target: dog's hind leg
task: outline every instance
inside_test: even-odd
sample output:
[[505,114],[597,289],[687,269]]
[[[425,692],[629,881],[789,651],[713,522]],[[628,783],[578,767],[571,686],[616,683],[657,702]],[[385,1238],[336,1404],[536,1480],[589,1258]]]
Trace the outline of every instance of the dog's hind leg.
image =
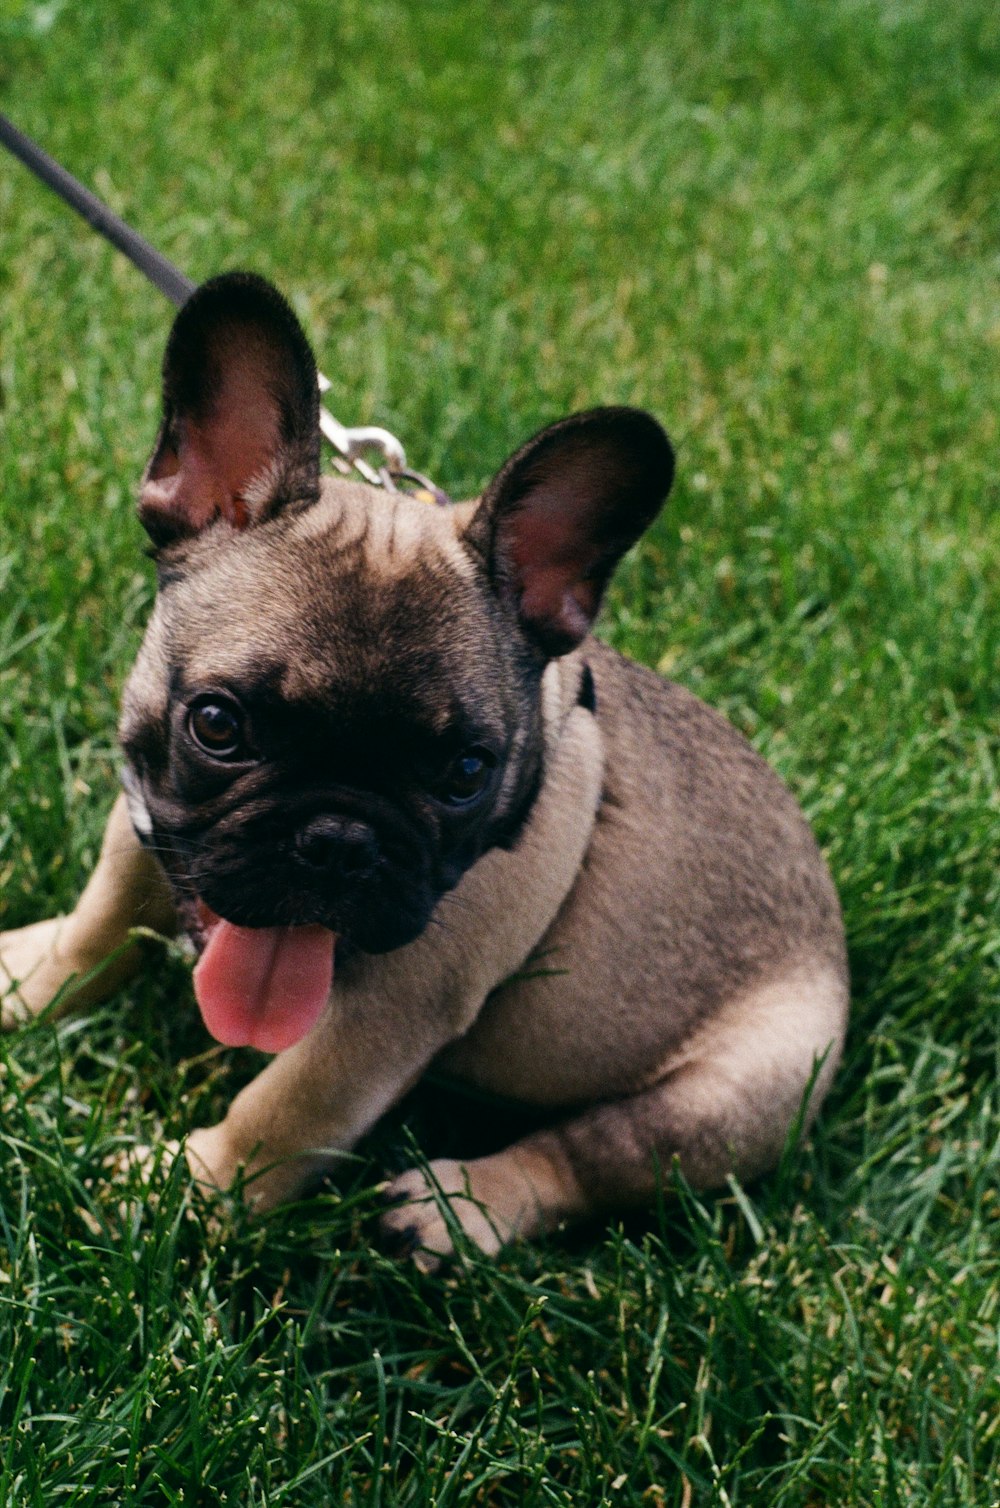
[[130,929],[140,925],[171,935],[177,927],[174,908],[161,868],[141,845],[132,828],[124,795],[118,797],[108,821],[97,866],[73,912],[0,935],[0,1024],[5,1030],[37,1014],[58,997],[59,1008],[83,1009],[110,996],[140,966],[140,944],[128,942]]
[[722,1185],[730,1172],[749,1179],[778,1162],[790,1132],[801,1116],[803,1129],[810,1124],[828,1087],[841,1052],[847,1003],[847,984],[840,969],[819,964],[753,990],[718,1011],[666,1065],[656,1082],[632,1095],[595,1106],[553,1128],[538,1132],[494,1155],[466,1162],[440,1160],[403,1174],[390,1184],[383,1230],[392,1243],[411,1250],[419,1264],[429,1269],[452,1250],[452,1230],[457,1223],[472,1242],[491,1255],[514,1237],[530,1237],[568,1220],[639,1206],[654,1199],[658,1185],[668,1185],[675,1162],[693,1188],[710,1189]]

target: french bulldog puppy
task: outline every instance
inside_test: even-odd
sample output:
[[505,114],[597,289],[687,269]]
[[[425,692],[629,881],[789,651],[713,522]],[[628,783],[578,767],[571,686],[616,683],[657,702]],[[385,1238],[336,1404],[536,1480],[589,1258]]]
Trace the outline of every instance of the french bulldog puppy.
[[110,992],[141,960],[130,928],[185,929],[200,952],[193,985],[208,1030],[221,1041],[275,1054],[218,1126],[191,1131],[185,1150],[196,1178],[224,1190],[243,1169],[248,1196],[264,1209],[285,1198],[361,1136],[432,1064],[470,1085],[548,1112],[546,1126],[494,1155],[407,1172],[390,1184],[385,1229],[429,1265],[452,1249],[441,1191],[470,1239],[488,1252],[569,1219],[646,1202],[677,1165],[698,1189],[773,1166],[792,1128],[814,1118],[841,1053],[848,997],[843,929],[835,890],[807,824],[780,780],[729,723],[686,691],[627,661],[589,635],[614,565],[656,516],[673,480],[673,452],[659,424],[640,411],[613,407],[576,415],[539,433],[509,459],[477,502],[445,508],[321,475],[316,369],[306,338],[284,299],[261,278],[233,273],[204,284],[177,316],[164,361],[164,421],[141,487],[140,517],[154,545],[159,587],[154,614],[125,691],[120,733],[127,767],[97,868],[74,914],[0,937],[0,994],[8,1027],[52,1001],[83,1005]]

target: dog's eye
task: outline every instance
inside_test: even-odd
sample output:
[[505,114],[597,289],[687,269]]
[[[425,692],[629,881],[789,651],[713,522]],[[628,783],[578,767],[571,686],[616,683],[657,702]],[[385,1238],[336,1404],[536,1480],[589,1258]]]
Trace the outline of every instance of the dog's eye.
[[218,698],[206,698],[192,705],[188,714],[188,730],[193,740],[203,751],[216,758],[231,758],[240,752],[243,746],[242,720],[238,708]]
[[474,748],[464,752],[451,764],[439,793],[446,802],[456,806],[469,804],[485,791],[496,762],[493,756],[486,750]]

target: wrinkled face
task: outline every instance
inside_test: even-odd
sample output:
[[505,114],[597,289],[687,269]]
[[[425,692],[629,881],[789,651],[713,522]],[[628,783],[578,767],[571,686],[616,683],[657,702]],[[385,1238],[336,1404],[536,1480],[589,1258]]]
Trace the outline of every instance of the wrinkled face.
[[[160,591],[152,623],[125,694],[121,731],[132,822],[173,880],[185,921],[208,941],[194,982],[203,1013],[220,1039],[279,1049],[301,1035],[328,997],[334,933],[368,952],[396,948],[420,934],[439,900],[488,847],[513,842],[541,778],[540,687],[545,665],[582,642],[615,563],[657,514],[673,474],[672,450],[657,422],[635,409],[599,409],[562,420],[534,437],[508,460],[475,506],[445,509],[320,477],[317,371],[304,333],[282,295],[256,275],[237,273],[215,278],[194,292],[175,320],[163,362],[163,421],[140,490],[139,513],[156,549]],[[257,1029],[295,997],[292,1027]]]
[[201,906],[244,928],[320,924],[367,952],[399,947],[423,931],[437,903],[485,849],[513,839],[536,789],[542,760],[538,696],[543,659],[528,653],[491,592],[481,561],[459,541],[460,513],[346,484],[327,483],[321,500],[308,510],[241,534],[219,524],[163,562],[157,610],[126,693],[121,731],[133,821],[174,882],[184,917],[197,938]]

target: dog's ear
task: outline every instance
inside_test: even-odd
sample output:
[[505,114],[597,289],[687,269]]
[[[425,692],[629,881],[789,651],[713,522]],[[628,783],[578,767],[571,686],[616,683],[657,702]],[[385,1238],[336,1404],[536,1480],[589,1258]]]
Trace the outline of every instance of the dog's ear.
[[466,540],[486,562],[496,592],[514,608],[529,638],[550,658],[569,652],[583,639],[596,617],[605,587],[617,562],[654,519],[670,489],[674,468],[673,450],[663,429],[650,415],[632,408],[602,408],[570,417],[540,432],[511,457],[488,487],[467,529]]
[[199,287],[179,312],[169,338],[163,365],[163,423],[141,486],[139,510],[142,523],[157,547],[195,534],[220,517],[240,529],[273,516],[283,505],[313,502],[319,493],[320,442],[317,373],[310,346],[290,306],[267,281],[253,274],[232,273],[215,278]]

